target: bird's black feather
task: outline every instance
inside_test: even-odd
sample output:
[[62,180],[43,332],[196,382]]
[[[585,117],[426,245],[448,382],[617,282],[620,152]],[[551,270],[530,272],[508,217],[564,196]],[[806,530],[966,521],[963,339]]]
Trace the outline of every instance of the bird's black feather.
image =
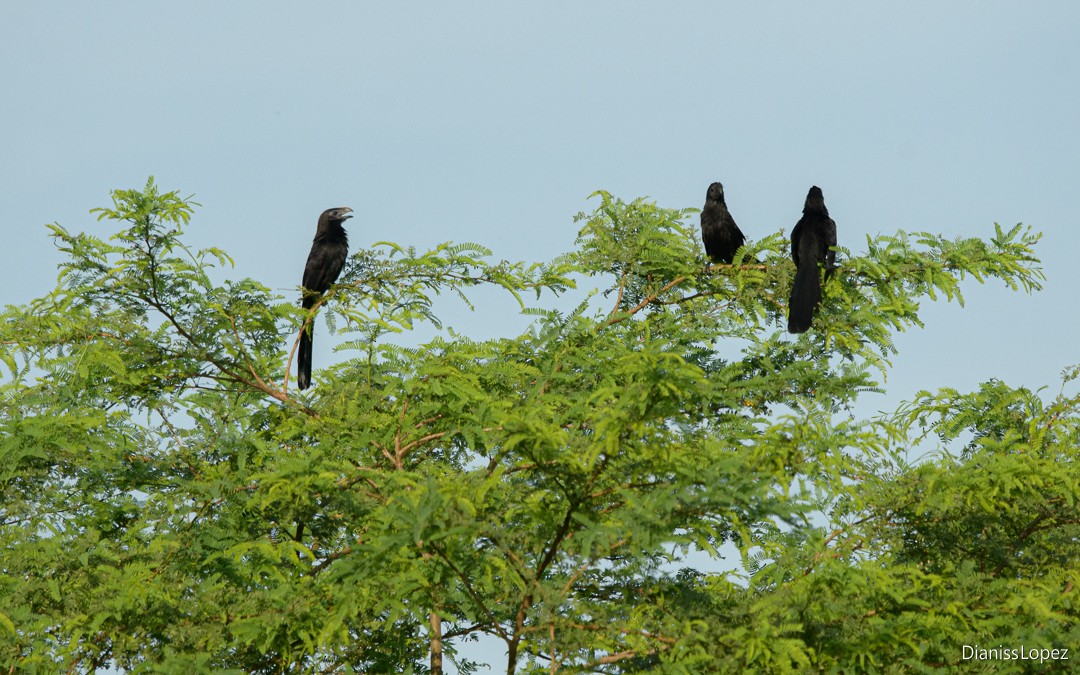
[[707,254],[713,262],[729,264],[733,261],[736,251],[743,245],[745,238],[727,208],[722,183],[714,182],[708,187],[705,205],[700,214],[702,239]]
[[[320,215],[314,240],[304,270],[302,286],[304,290],[302,302],[303,309],[311,309],[320,297],[338,279],[348,254],[348,246],[347,235],[343,226],[344,220],[351,217],[351,209],[347,207],[339,207],[326,210]],[[313,322],[308,322],[306,329],[301,333],[298,351],[298,362],[297,381],[300,389],[309,388],[311,379]]]
[[793,284],[789,306],[788,331],[792,333],[801,333],[809,330],[815,310],[821,299],[821,281],[819,266],[823,264],[828,271],[835,265],[835,251],[831,250],[837,243],[836,224],[830,217],[824,203],[823,194],[819,187],[813,185],[807,194],[802,217],[791,231],[791,254],[797,268]]

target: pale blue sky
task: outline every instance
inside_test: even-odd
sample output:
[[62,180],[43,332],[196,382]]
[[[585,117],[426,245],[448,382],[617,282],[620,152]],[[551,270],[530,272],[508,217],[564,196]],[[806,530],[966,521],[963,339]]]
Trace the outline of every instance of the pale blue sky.
[[[890,409],[920,388],[947,385],[965,389],[991,377],[1035,387],[1055,384],[1062,367],[1080,361],[1076,345],[1080,249],[1080,2],[720,3],[591,2],[502,3],[222,2],[153,3],[7,2],[0,7],[0,226],[10,244],[0,274],[0,303],[24,303],[54,283],[58,258],[42,226],[46,222],[107,234],[86,211],[106,203],[113,188],[141,187],[150,173],[164,189],[179,189],[204,205],[187,231],[191,245],[224,247],[238,262],[233,277],[251,276],[284,293],[297,286],[318,213],[329,205],[355,207],[350,236],[354,247],[385,239],[421,246],[445,240],[481,242],[502,258],[541,259],[569,249],[576,232],[572,214],[594,207],[585,197],[600,187],[628,199],[647,194],[667,207],[700,207],[709,182],[723,180],[734,217],[752,239],[794,225],[810,184],[822,186],[842,244],[858,253],[869,234],[925,230],[956,236],[991,236],[993,224],[1029,223],[1046,234],[1039,250],[1047,276],[1045,291],[1031,296],[1010,293],[1001,283],[965,285],[968,307],[936,304],[925,310],[926,329],[902,335],[887,395],[869,399],[870,409]],[[499,332],[497,314],[451,319],[455,326]],[[316,362],[333,359],[324,338]]]
[[[25,302],[54,281],[57,258],[41,224],[103,232],[86,211],[107,202],[109,189],[138,187],[153,173],[162,187],[192,193],[204,205],[188,232],[193,245],[221,245],[237,259],[233,276],[251,276],[282,292],[297,285],[317,213],[331,204],[354,206],[353,246],[385,239],[420,245],[451,239],[482,242],[504,258],[541,258],[567,250],[577,229],[570,219],[599,187],[628,199],[647,194],[666,207],[701,206],[708,182],[722,180],[736,219],[751,238],[794,225],[808,185],[821,185],[845,246],[861,250],[865,235],[902,229],[988,237],[993,224],[1030,223],[1045,233],[1046,290],[1032,297],[1011,294],[998,284],[966,286],[969,307],[928,307],[926,330],[902,336],[889,391],[904,399],[921,386],[968,386],[992,376],[1030,385],[1053,384],[1063,366],[1080,360],[1073,343],[1080,273],[1067,255],[1080,250],[1075,214],[1080,213],[1080,4],[1070,2],[829,3],[827,11],[802,3],[542,3],[409,3],[323,2],[5,3],[0,11],[1,226],[18,244],[0,273],[0,303]],[[491,317],[461,317],[457,324],[492,326]]]

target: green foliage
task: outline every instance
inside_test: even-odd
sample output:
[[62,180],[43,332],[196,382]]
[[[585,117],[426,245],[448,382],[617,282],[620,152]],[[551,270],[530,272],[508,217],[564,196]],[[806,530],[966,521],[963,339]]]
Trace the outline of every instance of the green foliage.
[[[1039,237],[1018,226],[983,240],[948,241],[926,234],[870,237],[865,253],[841,249],[813,330],[795,339],[782,331],[793,270],[783,232],[746,244],[731,265],[706,265],[689,213],[598,192],[599,207],[585,215],[575,250],[547,263],[493,262],[482,245],[445,243],[425,252],[384,242],[353,254],[339,283],[321,299],[320,314],[345,337],[343,361],[318,373],[318,386],[302,395],[288,387],[291,352],[306,312],[254,280],[212,282],[208,269],[232,263],[219,249],[190,250],[183,242],[195,203],[158,189],[151,178],[143,190],[115,191],[111,208],[94,210],[110,228],[108,238],[49,227],[66,260],[51,294],[4,311],[0,355],[8,374],[0,390],[0,660],[19,672],[89,672],[108,666],[132,673],[429,672],[433,648],[462,672],[474,671],[459,649],[480,634],[503,641],[508,672],[944,672],[960,667],[1024,670],[1030,662],[962,662],[963,645],[1065,647],[1076,643],[1078,398],[1062,392],[1053,402],[993,380],[974,393],[924,392],[892,416],[858,421],[845,412],[861,393],[879,391],[897,331],[917,326],[923,297],[962,301],[961,280],[999,278],[1013,289],[1036,290],[1042,277],[1031,249]],[[533,321],[524,333],[477,342],[443,327],[439,296],[455,295],[482,313],[477,287],[503,289]],[[439,332],[419,348],[393,341],[423,323]],[[581,284],[593,295],[573,309],[557,297]],[[941,445],[934,457],[912,464],[906,458],[935,437]],[[714,558],[708,568],[688,566],[687,556]],[[722,551],[741,558],[717,573]]]

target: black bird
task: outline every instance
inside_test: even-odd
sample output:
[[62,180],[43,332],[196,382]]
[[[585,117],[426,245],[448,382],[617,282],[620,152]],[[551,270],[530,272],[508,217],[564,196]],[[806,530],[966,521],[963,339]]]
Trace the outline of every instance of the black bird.
[[836,223],[829,217],[820,187],[812,186],[808,193],[801,218],[791,232],[791,254],[797,269],[794,279],[789,306],[788,331],[792,333],[801,333],[807,331],[811,325],[814,312],[821,299],[821,284],[819,264],[824,264],[827,271],[832,270],[835,262],[835,251],[829,249],[837,244]]
[[700,215],[702,238],[707,255],[713,262],[731,264],[737,250],[743,245],[745,238],[727,209],[722,183],[714,182],[708,187],[705,205]]
[[[352,209],[347,207],[339,207],[326,210],[320,215],[314,239],[305,267],[302,284],[303,290],[302,305],[305,310],[310,310],[321,296],[336,280],[340,274],[348,254],[347,235],[343,227],[344,220],[351,218]],[[300,390],[310,387],[311,376],[313,320],[301,334],[299,343],[297,380]]]

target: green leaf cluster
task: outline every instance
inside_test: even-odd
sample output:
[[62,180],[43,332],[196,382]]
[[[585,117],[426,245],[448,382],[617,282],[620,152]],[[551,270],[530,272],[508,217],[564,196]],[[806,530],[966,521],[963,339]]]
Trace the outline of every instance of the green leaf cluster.
[[[313,315],[254,280],[214,281],[231,259],[218,249],[193,250],[184,243],[196,204],[149,181],[143,189],[116,191],[110,208],[94,210],[109,229],[105,238],[49,226],[64,260],[56,288],[41,298],[3,310],[0,351],[6,371],[0,393],[0,660],[19,672],[120,670],[159,673],[441,672],[444,662],[475,672],[462,647],[482,635],[502,641],[507,673],[928,672],[1031,665],[962,662],[963,645],[1065,647],[1077,643],[1077,397],[1067,393],[1074,371],[1055,400],[992,380],[975,393],[924,392],[890,416],[858,421],[849,412],[858,395],[880,391],[897,331],[917,326],[923,298],[962,301],[961,280],[998,278],[1014,289],[1037,290],[1042,278],[1030,229],[996,227],[992,238],[949,241],[927,233],[871,237],[862,253],[841,248],[812,331],[795,339],[782,331],[793,272],[783,232],[747,243],[731,265],[707,265],[688,211],[600,193],[596,211],[580,215],[575,249],[547,263],[495,261],[483,245],[444,243],[424,252],[385,241],[356,253],[316,309],[344,339],[342,361],[317,373],[317,386],[301,395],[289,387],[288,374],[299,328]],[[532,322],[523,333],[480,340],[456,333],[440,313],[440,296],[455,296],[483,314],[482,287],[507,292]],[[436,333],[418,347],[401,341],[423,323]],[[590,292],[577,307],[563,300],[572,288]],[[933,456],[910,461],[927,443],[938,443]]]

